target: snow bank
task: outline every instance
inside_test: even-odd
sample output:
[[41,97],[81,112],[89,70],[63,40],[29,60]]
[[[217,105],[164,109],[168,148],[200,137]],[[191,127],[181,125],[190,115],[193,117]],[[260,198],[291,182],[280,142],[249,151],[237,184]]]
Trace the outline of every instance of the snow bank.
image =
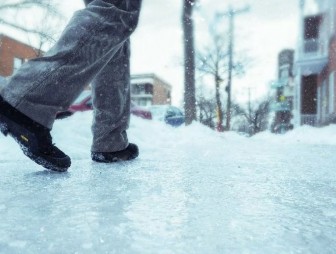
[[[191,152],[195,149],[204,151],[204,154],[213,154],[213,151],[222,149],[223,144],[251,142],[251,141],[272,143],[276,142],[283,143],[295,143],[323,145],[336,145],[336,124],[321,128],[315,128],[307,126],[303,126],[287,133],[283,135],[278,135],[268,132],[264,132],[256,135],[251,138],[247,138],[233,132],[218,133],[198,123],[195,123],[187,127],[183,126],[175,128],[158,121],[151,121],[132,116],[130,126],[128,133],[130,142],[138,144],[141,150],[149,153],[153,153],[160,148],[161,150],[170,147],[182,147]],[[86,159],[90,158],[90,149],[92,138],[91,130],[92,112],[86,112],[82,113],[78,113],[73,116],[66,119],[56,121],[52,133],[54,142],[74,159]],[[26,160],[16,143],[11,138],[6,138],[0,135],[0,161],[13,160]]]
[[255,140],[267,142],[295,143],[309,144],[322,145],[336,145],[336,125],[330,125],[325,127],[319,128],[308,126],[302,126],[286,133],[287,134],[281,135],[273,134],[269,132],[264,132],[256,135],[251,139]]

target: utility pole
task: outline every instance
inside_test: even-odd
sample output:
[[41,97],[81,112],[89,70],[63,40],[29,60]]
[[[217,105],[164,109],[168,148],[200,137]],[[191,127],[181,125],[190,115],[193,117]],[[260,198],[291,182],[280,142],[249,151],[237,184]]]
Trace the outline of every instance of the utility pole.
[[231,114],[231,96],[232,80],[233,60],[234,38],[234,19],[236,15],[244,13],[249,11],[250,7],[248,6],[242,9],[235,10],[230,6],[228,11],[223,13],[218,13],[217,16],[219,17],[228,16],[229,18],[229,44],[228,49],[229,59],[228,68],[229,66],[228,77],[228,81],[226,89],[226,91],[228,94],[227,104],[226,121],[226,130],[230,130]]
[[251,116],[251,89],[252,88],[248,87],[248,106],[249,116]]

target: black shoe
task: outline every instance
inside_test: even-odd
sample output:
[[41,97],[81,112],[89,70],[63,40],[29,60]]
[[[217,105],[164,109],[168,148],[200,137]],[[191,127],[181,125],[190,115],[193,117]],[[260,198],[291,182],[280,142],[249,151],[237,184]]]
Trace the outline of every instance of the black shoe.
[[31,119],[17,110],[8,103],[0,96],[0,131],[6,136],[10,134],[20,146],[25,155],[38,164],[48,169],[61,172],[65,171],[71,166],[71,161],[69,157],[56,147],[52,142],[52,138],[50,134],[50,130]]
[[130,143],[125,149],[120,151],[114,152],[91,152],[91,156],[93,161],[107,163],[125,161],[134,159],[139,156],[139,151],[137,145]]

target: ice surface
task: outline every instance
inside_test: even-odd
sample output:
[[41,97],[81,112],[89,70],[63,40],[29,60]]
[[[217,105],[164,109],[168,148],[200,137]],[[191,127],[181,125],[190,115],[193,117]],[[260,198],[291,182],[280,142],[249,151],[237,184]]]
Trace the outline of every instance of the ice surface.
[[318,129],[303,127],[285,135],[279,136],[263,133],[249,139],[233,133],[219,134],[197,124],[175,129],[158,122],[132,118],[129,134],[130,140],[139,144],[141,155],[137,160],[119,164],[98,164],[90,161],[91,124],[91,113],[79,113],[70,118],[56,122],[53,133],[54,142],[72,157],[73,164],[68,173],[61,174],[45,171],[24,157],[14,141],[0,136],[0,253],[201,253],[335,253],[336,245],[336,147],[335,126]]

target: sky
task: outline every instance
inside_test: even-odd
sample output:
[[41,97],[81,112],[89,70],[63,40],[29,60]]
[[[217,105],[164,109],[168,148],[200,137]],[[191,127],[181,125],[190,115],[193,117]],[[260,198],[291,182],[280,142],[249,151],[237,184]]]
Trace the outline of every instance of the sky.
[[[277,56],[280,51],[287,48],[295,49],[298,35],[299,8],[298,0],[228,0],[224,1],[212,0],[200,0],[194,14],[195,26],[196,48],[202,48],[206,46],[206,39],[209,23],[216,12],[225,12],[230,5],[234,8],[251,7],[249,12],[238,16],[235,20],[235,52],[246,52],[251,61],[244,76],[233,79],[233,97],[242,102],[247,101],[249,87],[252,99],[258,99],[267,94],[270,81],[277,78]],[[183,37],[181,23],[182,0],[165,1],[153,0],[144,0],[138,28],[132,38],[132,48],[131,69],[133,74],[144,73],[154,73],[173,86],[173,103],[180,106],[183,101]],[[64,7],[67,11],[67,16],[70,17],[73,11],[82,7],[81,1],[72,1],[72,6],[67,2]],[[221,26],[225,35],[228,25],[227,19],[223,18]],[[214,85],[210,79],[206,85],[208,90],[213,89]],[[225,88],[223,84],[223,93]]]
[[[298,0],[228,0],[224,1],[212,0],[199,0],[195,13],[195,26],[196,48],[200,49],[206,46],[209,23],[216,12],[225,12],[230,4],[234,8],[251,7],[249,12],[238,16],[235,20],[235,51],[244,53],[252,60],[244,76],[233,80],[233,96],[237,101],[246,102],[248,88],[250,88],[252,99],[260,98],[267,93],[270,81],[277,78],[277,55],[282,49],[295,48],[298,35],[298,23],[299,19]],[[144,0],[138,28],[131,38],[132,47],[131,68],[132,74],[149,73],[154,73],[173,86],[172,96],[174,105],[181,106],[183,101],[183,53],[182,49],[183,43],[181,20],[182,0],[161,1],[157,0]],[[65,17],[64,24],[59,27],[59,33],[75,11],[84,7],[81,0],[58,2]],[[225,35],[228,25],[227,19],[223,18],[220,25]],[[214,85],[210,80],[205,83],[208,90],[213,89]],[[224,94],[224,84],[222,90]],[[14,37],[18,37],[15,33]]]
[[[200,0],[195,15],[195,24],[196,48],[201,48],[205,46],[209,23],[216,12],[225,12],[229,5],[238,9],[250,5],[250,11],[237,17],[235,21],[235,48],[236,52],[243,51],[253,60],[244,77],[233,79],[233,95],[237,100],[246,101],[248,88],[251,87],[251,98],[258,98],[265,95],[270,81],[277,78],[277,54],[284,48],[295,48],[298,35],[298,23],[299,19],[298,4],[296,0],[234,0],[230,1]],[[132,63],[134,72],[154,72],[172,84],[174,88],[173,96],[175,104],[181,103],[183,96],[183,71],[182,33],[180,21],[181,17],[181,0],[164,1],[150,0],[145,0],[139,26],[133,38],[133,54]],[[228,24],[227,19],[222,18],[223,34],[227,31]],[[210,81],[208,85],[211,90],[215,85]]]

